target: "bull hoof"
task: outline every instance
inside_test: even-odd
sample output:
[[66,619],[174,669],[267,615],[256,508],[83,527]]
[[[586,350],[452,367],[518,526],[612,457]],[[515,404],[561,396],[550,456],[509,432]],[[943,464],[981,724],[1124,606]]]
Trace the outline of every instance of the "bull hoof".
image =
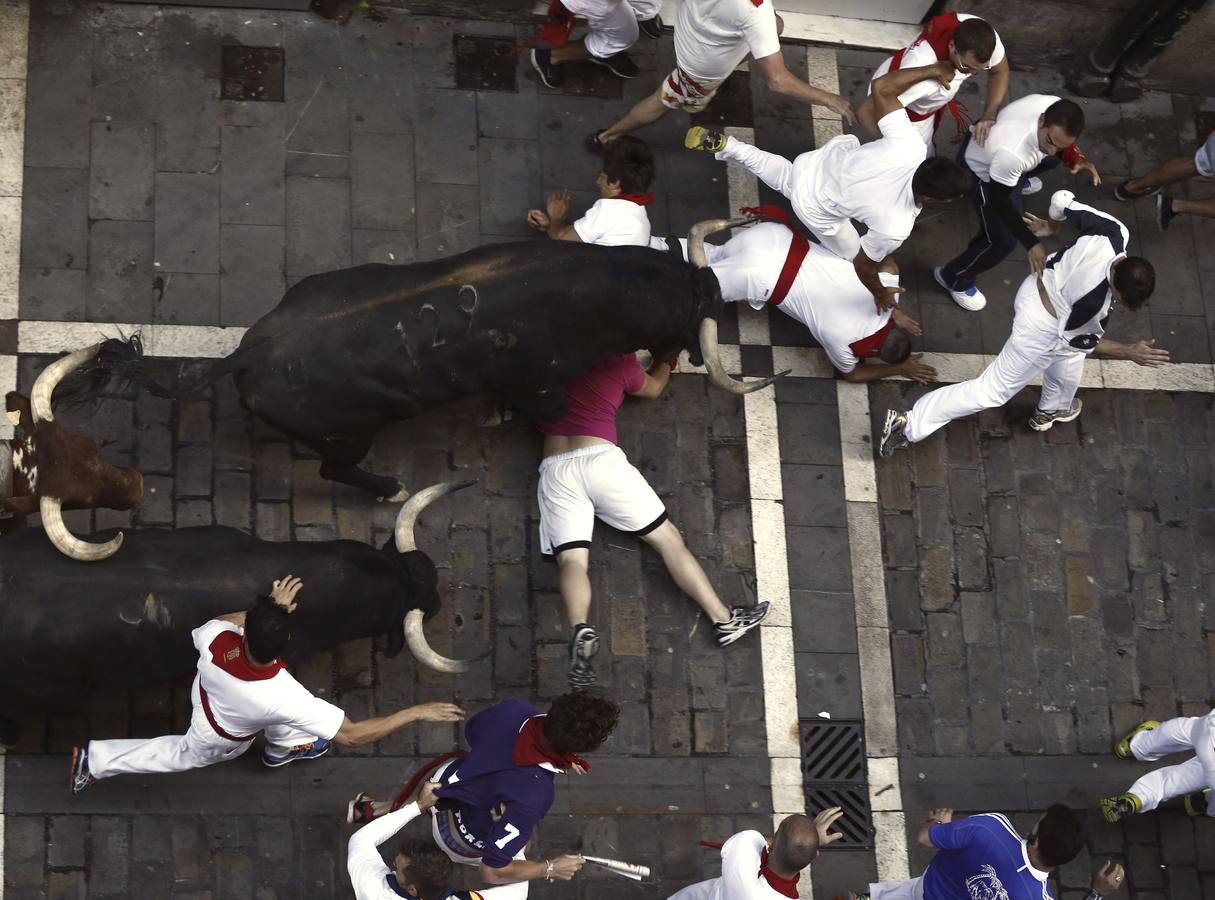
[[410,497],[410,492],[398,481],[398,491],[391,496],[378,498],[378,502],[385,502],[398,503],[403,502]]

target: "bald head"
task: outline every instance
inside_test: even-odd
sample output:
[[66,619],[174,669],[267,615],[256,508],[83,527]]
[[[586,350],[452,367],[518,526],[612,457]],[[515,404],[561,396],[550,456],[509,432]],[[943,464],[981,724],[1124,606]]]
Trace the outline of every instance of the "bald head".
[[770,849],[769,866],[783,876],[791,878],[811,864],[818,857],[820,841],[817,828],[809,817],[799,814],[793,814],[783,820],[774,837]]

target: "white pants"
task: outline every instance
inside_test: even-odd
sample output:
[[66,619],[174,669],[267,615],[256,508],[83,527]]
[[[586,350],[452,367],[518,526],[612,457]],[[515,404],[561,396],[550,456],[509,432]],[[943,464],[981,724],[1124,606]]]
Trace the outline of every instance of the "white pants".
[[[1206,716],[1174,718],[1165,722],[1158,728],[1137,734],[1129,744],[1136,759],[1143,761],[1155,761],[1169,754],[1194,751],[1195,756],[1181,764],[1163,767],[1147,774],[1135,782],[1129,790],[1143,801],[1141,811],[1146,812],[1155,809],[1160,803],[1207,788],[1215,788],[1215,711]],[[1215,790],[1211,791],[1207,805],[1207,816],[1215,816]]]
[[585,37],[585,46],[590,56],[603,59],[629,49],[639,38],[638,22],[651,19],[659,14],[663,0],[562,0],[562,4],[571,12],[587,19],[588,31]]
[[861,250],[860,237],[851,219],[834,215],[807,202],[809,194],[800,188],[804,171],[812,164],[814,155],[829,150],[840,150],[832,144],[850,141],[859,145],[855,136],[845,135],[833,139],[820,149],[801,154],[793,161],[729,137],[723,150],[715,154],[715,159],[739,163],[771,188],[792,201],[798,216],[824,247],[841,258],[853,260]]
[[[190,727],[185,735],[175,735],[146,739],[123,739],[90,741],[88,747],[88,769],[93,777],[99,779],[121,774],[171,773],[204,767],[239,757],[248,750],[254,741],[231,741],[218,735],[208,721],[199,701],[197,676],[192,691],[193,708]],[[287,726],[269,726],[263,731],[267,744],[282,753],[290,751],[293,747],[315,741],[317,737]]]
[[1042,305],[1037,289],[1036,276],[1031,274],[1023,282],[1015,298],[1015,314],[1012,332],[996,359],[976,379],[936,389],[926,394],[917,401],[908,415],[905,433],[910,442],[921,441],[951,421],[987,409],[1001,407],[1039,374],[1043,374],[1043,383],[1038,409],[1048,411],[1069,410],[1081,378],[1086,354],[1070,347],[1059,337],[1057,321]]
[[871,900],[924,900],[922,876],[910,880],[874,883],[869,884]]

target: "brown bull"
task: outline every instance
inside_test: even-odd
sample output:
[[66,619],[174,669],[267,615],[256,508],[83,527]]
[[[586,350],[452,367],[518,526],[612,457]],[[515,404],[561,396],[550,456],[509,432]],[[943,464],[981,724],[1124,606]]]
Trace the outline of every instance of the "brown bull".
[[0,442],[0,518],[7,519],[5,530],[11,530],[25,516],[39,511],[45,531],[54,545],[67,556],[82,561],[101,560],[113,554],[122,545],[122,532],[103,544],[93,544],[76,538],[67,528],[62,515],[63,509],[89,509],[101,507],[120,510],[131,509],[142,496],[142,477],[137,470],[110,465],[102,459],[98,446],[91,438],[67,433],[54,421],[50,399],[59,380],[90,359],[98,351],[96,346],[77,351],[51,363],[37,378],[29,399],[13,391],[6,395],[7,416],[14,427],[13,440]]

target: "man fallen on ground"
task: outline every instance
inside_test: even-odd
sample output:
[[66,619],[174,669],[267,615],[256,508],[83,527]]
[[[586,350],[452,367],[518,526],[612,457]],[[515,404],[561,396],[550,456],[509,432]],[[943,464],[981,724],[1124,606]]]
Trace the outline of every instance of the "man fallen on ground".
[[[564,773],[587,774],[591,765],[579,755],[597,750],[615,729],[620,710],[610,699],[584,691],[575,691],[556,698],[545,715],[523,700],[508,699],[478,713],[468,720],[464,733],[470,750],[465,754],[449,754],[434,761],[419,786],[418,798],[424,806],[431,790],[438,798],[430,809],[432,837],[453,863],[476,867],[489,885],[509,885],[515,890],[495,896],[496,900],[517,900],[526,896],[528,880],[570,880],[584,865],[581,855],[565,854],[543,861],[526,859],[524,852],[533,832],[554,802],[556,775]],[[348,805],[348,822],[369,823],[390,812],[392,804],[361,793]]]
[[569,192],[563,191],[548,196],[545,210],[533,209],[528,212],[527,221],[533,228],[543,231],[552,239],[583,242],[606,246],[632,245],[647,246],[652,228],[645,208],[654,200],[650,189],[655,173],[653,155],[647,144],[638,138],[627,136],[613,142],[604,152],[601,172],[595,181],[601,196],[584,215],[572,223],[566,222],[569,215]]
[[1118,185],[1114,193],[1117,200],[1126,201],[1156,195],[1156,220],[1160,230],[1167,230],[1172,220],[1179,214],[1189,214],[1207,218],[1215,218],[1215,198],[1196,200],[1174,197],[1161,192],[1163,188],[1199,176],[1207,178],[1215,177],[1215,129],[1211,130],[1203,143],[1192,157],[1188,155],[1171,159],[1142,175],[1134,177]]
[[956,72],[949,85],[932,80],[923,81],[902,92],[898,98],[929,148],[946,109],[950,110],[961,131],[965,122],[965,112],[954,98],[967,79],[978,72],[987,72],[987,88],[983,110],[970,128],[979,144],[984,142],[1007,95],[1011,69],[998,33],[986,21],[976,16],[950,12],[933,17],[912,44],[896,53],[877,68],[870,85],[870,94],[857,108],[857,118],[871,136],[879,136],[873,93],[873,82],[891,71],[928,65],[938,61],[948,61]]
[[769,90],[808,104],[816,104],[832,109],[850,123],[855,119],[851,105],[844,97],[817,88],[793,75],[785,65],[778,39],[782,25],[770,0],[684,0],[679,5],[674,25],[675,68],[664,80],[656,92],[639,102],[619,121],[607,129],[594,132],[587,139],[587,148],[596,153],[621,136],[658,120],[671,109],[696,113],[704,110],[729,76],[749,54]]
[[882,457],[925,438],[955,419],[1003,405],[1041,373],[1043,381],[1039,402],[1028,423],[1034,431],[1047,431],[1057,422],[1069,422],[1081,415],[1082,403],[1075,397],[1088,354],[1131,360],[1142,366],[1161,366],[1169,361],[1168,351],[1154,347],[1154,340],[1123,344],[1103,336],[1114,305],[1120,302],[1133,311],[1145,305],[1155,286],[1154,270],[1146,259],[1126,255],[1130,232],[1115,218],[1078,201],[1070,191],[1058,191],[1052,199],[1049,221],[1026,214],[1027,225],[1040,237],[1056,234],[1066,220],[1079,230],[1079,236],[1065,248],[1050,255],[1041,275],[1027,275],[1016,295],[1013,330],[997,358],[975,379],[936,389],[922,396],[907,413],[888,410],[879,447]]
[[[855,135],[838,135],[821,148],[800,155],[793,161],[697,125],[686,134],[685,147],[714,153],[716,159],[739,164],[791,201],[795,213],[826,249],[853,263],[858,278],[870,291],[879,310],[893,307],[898,291],[882,284],[878,268],[909,236],[925,202],[944,202],[963,196],[969,183],[965,173],[954,161],[927,156],[927,148],[899,102],[900,93],[929,78],[945,85],[955,76],[949,61],[892,72],[874,82],[874,104],[883,138],[861,146]],[[851,220],[864,222],[869,231],[861,238]]]
[[194,629],[191,636],[199,653],[198,670],[191,689],[192,717],[187,734],[146,739],[95,740],[73,749],[70,784],[76,794],[98,780],[116,775],[180,772],[233,759],[245,753],[261,733],[267,739],[261,762],[268,767],[278,767],[300,760],[316,759],[328,752],[332,743],[353,747],[373,743],[415,722],[454,722],[463,719],[463,711],[450,703],[429,703],[402,709],[390,715],[354,723],[342,709],[313,695],[289,673],[281,658],[290,638],[289,614],[297,608],[296,597],[303,585],[301,580],[290,575],[274,582],[270,596],[259,596],[248,610],[221,616]]
[[554,89],[560,88],[564,80],[562,67],[565,62],[584,60],[606,68],[620,78],[629,79],[637,77],[641,72],[628,52],[642,33],[652,39],[661,38],[662,22],[659,14],[663,0],[557,0],[561,13],[571,18],[575,15],[585,17],[587,24],[587,34],[575,41],[569,41],[558,47],[532,49],[529,60],[545,86]]
[[[865,382],[888,377],[905,377],[924,383],[936,378],[936,371],[911,353],[911,338],[923,334],[920,325],[896,306],[878,311],[870,292],[857,278],[853,264],[833,254],[778,221],[766,221],[738,231],[723,245],[704,244],[710,268],[715,272],[725,302],[747,302],[758,310],[769,304],[807,327],[844,381]],[[884,286],[899,288],[898,265],[891,256],[879,265],[879,277]],[[671,239],[651,238],[651,247],[667,251]],[[771,216],[784,211],[760,209]],[[686,241],[679,241],[686,259]]]
[[779,897],[797,898],[800,876],[819,856],[822,848],[841,838],[840,832],[830,832],[830,826],[844,814],[840,807],[832,807],[818,814],[813,820],[802,814],[791,815],[783,819],[774,836],[766,837],[757,831],[749,830],[736,833],[723,844],[704,844],[713,847],[720,847],[722,876],[688,886],[673,894],[668,900],[773,900]]
[[[870,884],[868,893],[849,893],[849,900],[995,900],[1055,900],[1048,883],[1053,871],[1074,859],[1085,846],[1085,828],[1079,815],[1063,804],[1054,804],[1038,818],[1029,836],[1023,839],[1006,815],[998,813],[981,813],[954,822],[951,808],[932,810],[917,837],[921,846],[938,850],[922,875],[914,879]],[[1122,885],[1124,873],[1121,866],[1110,861],[1094,876],[1088,900],[1110,895]]]
[[1094,164],[1085,158],[1076,143],[1084,127],[1084,113],[1076,103],[1051,95],[1035,94],[1020,98],[1000,111],[984,142],[978,133],[966,137],[957,156],[970,173],[972,202],[979,217],[979,228],[966,249],[948,263],[933,270],[934,278],[959,306],[973,312],[984,308],[987,300],[976,284],[979,275],[995,267],[1009,255],[1018,242],[1025,248],[1031,273],[1041,273],[1047,254],[1044,246],[1021,219],[1022,196],[1038,192],[1044,184],[1039,176],[1061,162],[1075,175],[1087,171],[1094,185],[1100,184],[1100,176]]
[[1112,823],[1134,814],[1150,812],[1163,803],[1182,796],[1185,810],[1189,816],[1215,816],[1215,709],[1204,716],[1175,718],[1162,722],[1151,720],[1143,722],[1116,744],[1115,753],[1118,758],[1154,762],[1167,755],[1192,752],[1191,758],[1179,764],[1159,768],[1138,779],[1125,793],[1101,800],[1101,809],[1106,820]]

